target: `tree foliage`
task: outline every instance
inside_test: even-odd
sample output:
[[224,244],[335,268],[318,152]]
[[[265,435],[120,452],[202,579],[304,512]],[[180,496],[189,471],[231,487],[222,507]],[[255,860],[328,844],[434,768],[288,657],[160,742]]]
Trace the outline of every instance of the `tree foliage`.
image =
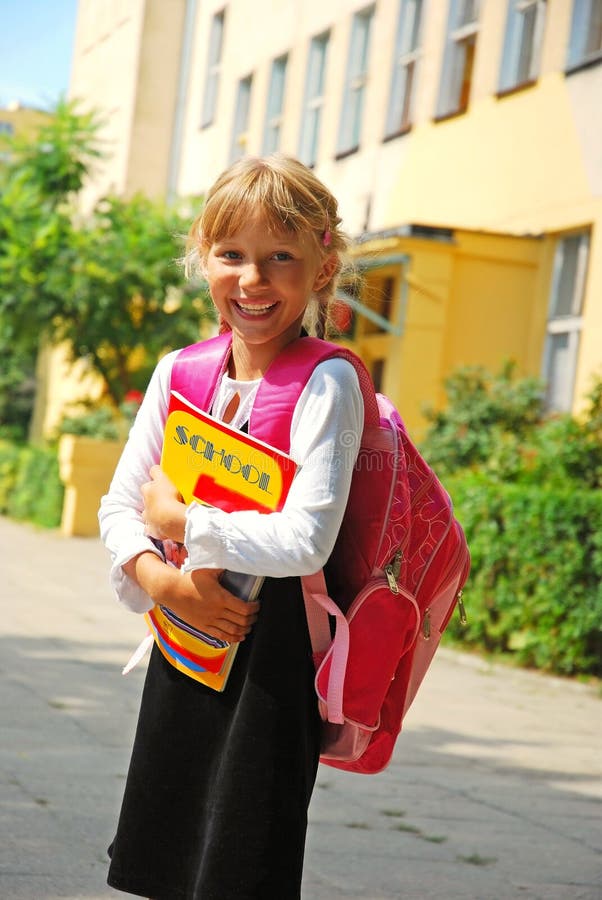
[[[90,215],[83,218],[77,212],[78,195],[95,164],[104,155],[98,138],[99,118],[94,113],[82,113],[75,102],[61,101],[34,140],[10,140],[8,162],[0,171],[0,352],[6,364],[0,384],[0,424],[7,425],[16,416],[15,429],[24,431],[31,408],[31,393],[23,392],[23,384],[31,384],[40,341],[68,341],[76,358],[84,357],[105,382],[107,395],[117,406],[132,387],[143,387],[159,353],[196,338],[200,319],[210,311],[205,293],[186,284],[176,259],[182,252],[180,237],[188,225],[176,212],[140,196],[127,200],[115,197],[103,198]],[[14,397],[24,395],[22,407],[15,407]]]
[[76,358],[84,358],[104,378],[108,393],[115,405],[119,405],[131,389],[144,390],[158,356],[170,349],[198,339],[200,321],[209,311],[208,299],[203,291],[186,283],[178,258],[182,252],[181,235],[187,225],[177,213],[138,194],[129,200],[109,196],[100,202],[83,227],[76,229],[68,246],[64,248],[62,269],[56,273],[59,280],[69,279],[62,310],[54,317],[53,330],[55,339],[68,340]]
[[28,353],[36,350],[42,333],[47,330],[53,318],[62,312],[64,280],[56,277],[63,263],[62,254],[73,238],[73,202],[92,163],[100,154],[96,139],[98,121],[90,114],[77,113],[74,104],[61,101],[52,116],[32,141],[15,138],[8,144],[9,160],[0,175],[0,346]]

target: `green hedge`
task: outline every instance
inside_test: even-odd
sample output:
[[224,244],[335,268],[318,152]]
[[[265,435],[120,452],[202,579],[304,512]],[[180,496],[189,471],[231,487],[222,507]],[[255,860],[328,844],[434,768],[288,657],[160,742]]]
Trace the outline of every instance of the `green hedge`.
[[602,494],[600,490],[578,489],[573,482],[564,487],[500,482],[483,473],[464,471],[447,478],[445,482],[453,497],[457,515],[465,529],[472,557],[472,572],[464,592],[469,624],[463,629],[453,617],[450,629],[452,636],[463,643],[495,653],[511,653],[520,664],[563,674],[585,674],[602,675]]
[[0,440],[0,514],[19,520],[25,520],[44,527],[56,527],[60,524],[62,511],[64,488],[60,480],[57,452],[55,448],[15,444],[8,441]]

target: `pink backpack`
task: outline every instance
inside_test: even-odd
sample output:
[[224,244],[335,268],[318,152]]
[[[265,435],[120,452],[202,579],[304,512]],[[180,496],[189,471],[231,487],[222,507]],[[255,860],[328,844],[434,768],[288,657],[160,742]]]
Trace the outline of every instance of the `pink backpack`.
[[[316,669],[315,683],[323,729],[321,762],[341,769],[368,774],[383,770],[390,761],[402,721],[415,696],[456,605],[464,617],[461,593],[470,569],[470,557],[462,528],[454,517],[450,498],[409,438],[399,414],[387,398],[375,392],[366,367],[356,355],[336,345],[305,336],[289,344],[273,362],[261,382],[249,421],[249,433],[287,453],[290,448],[290,429],[295,406],[316,365],[332,356],[347,359],[357,372],[365,407],[364,431],[341,530],[325,570],[301,579]],[[232,335],[226,334],[181,350],[173,367],[171,387],[205,410],[210,410],[218,382],[228,363]],[[332,616],[336,627],[332,638]]]

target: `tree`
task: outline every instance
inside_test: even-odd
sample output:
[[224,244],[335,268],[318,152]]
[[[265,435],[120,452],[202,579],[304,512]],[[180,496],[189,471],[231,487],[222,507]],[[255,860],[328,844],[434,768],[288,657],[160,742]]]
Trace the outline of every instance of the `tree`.
[[70,242],[72,231],[72,198],[81,188],[83,180],[100,154],[96,136],[98,121],[94,115],[78,113],[74,103],[60,100],[51,119],[39,131],[33,140],[6,138],[2,148],[8,151],[8,162],[0,168],[0,351],[3,361],[3,371],[0,380],[0,423],[16,436],[25,437],[33,403],[35,362],[42,334],[49,333],[50,323],[61,307],[64,298],[56,293],[48,276],[60,262],[61,249]]
[[130,200],[107,197],[84,219],[77,215],[77,196],[102,151],[97,135],[100,121],[96,114],[79,112],[76,102],[61,101],[34,141],[11,140],[11,159],[0,175],[0,353],[12,364],[5,369],[12,374],[0,383],[0,421],[4,421],[18,386],[31,378],[40,341],[69,341],[74,357],[83,357],[105,381],[108,395],[117,406],[131,388],[143,387],[159,353],[197,338],[200,319],[211,310],[204,292],[185,283],[182,270],[175,260],[182,252],[180,237],[188,224],[175,212],[138,195]]
[[127,200],[111,196],[101,201],[86,224],[74,232],[62,255],[63,265],[56,275],[63,283],[65,302],[62,310],[55,316],[53,331],[55,339],[68,340],[77,358],[85,358],[93,369],[104,377],[108,394],[115,405],[119,405],[130,390],[144,388],[158,357],[166,351],[198,339],[200,321],[209,314],[211,307],[205,291],[186,282],[178,257],[182,254],[182,235],[188,223],[174,211],[139,195]]

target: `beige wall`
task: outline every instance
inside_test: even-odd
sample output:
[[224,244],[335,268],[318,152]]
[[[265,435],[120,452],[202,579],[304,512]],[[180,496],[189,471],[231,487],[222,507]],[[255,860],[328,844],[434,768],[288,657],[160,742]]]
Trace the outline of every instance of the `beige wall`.
[[140,190],[156,198],[165,196],[176,106],[186,1],[180,0],[79,0],[73,65],[69,96],[79,98],[101,112],[104,122],[101,135],[108,158],[98,168],[86,191],[83,204],[90,207],[99,196],[109,191],[128,195]]
[[123,193],[127,184],[127,163],[130,150],[137,85],[138,61],[143,22],[144,0],[106,0],[100,4],[93,0],[79,0],[73,60],[69,94],[71,98],[81,99],[84,104],[99,111],[103,119],[102,138],[104,151],[109,155],[107,161],[98,165],[83,200],[84,207],[93,204],[97,197],[109,192]]

